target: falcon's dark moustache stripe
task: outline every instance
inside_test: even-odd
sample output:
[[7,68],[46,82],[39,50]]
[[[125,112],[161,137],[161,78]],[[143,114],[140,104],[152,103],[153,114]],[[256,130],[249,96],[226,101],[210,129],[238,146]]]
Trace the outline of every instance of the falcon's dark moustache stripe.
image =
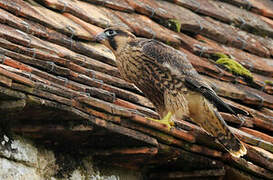
[[[108,37],[108,40],[111,47],[116,51],[117,49],[117,43],[115,39],[115,38],[117,35],[113,36]],[[128,36],[128,34],[120,30],[117,30],[117,34],[120,36]]]
[[108,39],[109,43],[112,48],[116,51],[117,49],[117,44],[114,38],[115,37],[111,37],[109,38]]

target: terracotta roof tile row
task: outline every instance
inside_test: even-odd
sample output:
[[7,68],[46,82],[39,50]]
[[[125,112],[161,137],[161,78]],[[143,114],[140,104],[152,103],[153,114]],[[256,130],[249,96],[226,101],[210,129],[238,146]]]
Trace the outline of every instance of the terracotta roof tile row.
[[[223,177],[227,179],[233,175],[238,178],[273,179],[273,139],[271,133],[273,129],[273,88],[272,84],[273,70],[273,29],[272,2],[268,0],[256,1],[252,0],[246,1],[237,0],[225,1],[177,0],[173,1],[151,0],[113,0],[78,1],[60,0],[16,1],[0,0],[0,109],[1,121],[8,123],[12,131],[24,135],[53,148],[67,147],[67,151],[93,152],[94,157],[115,165],[134,169],[145,168],[149,178],[156,179]],[[153,106],[135,86],[123,80],[115,66],[115,57],[107,48],[95,42],[95,35],[104,28],[111,26],[123,26],[138,36],[157,39],[180,50],[196,69],[221,97],[225,102],[250,113],[253,117],[243,117],[247,120],[241,128],[235,128],[241,124],[239,120],[227,113],[221,113],[233,131],[246,145],[248,153],[244,158],[237,159],[230,156],[226,151],[201,129],[195,125],[188,119],[184,119],[177,123],[177,127],[170,130],[163,125],[147,120],[146,116],[158,117]],[[220,55],[235,60],[251,72],[251,78],[232,73],[216,62]]]

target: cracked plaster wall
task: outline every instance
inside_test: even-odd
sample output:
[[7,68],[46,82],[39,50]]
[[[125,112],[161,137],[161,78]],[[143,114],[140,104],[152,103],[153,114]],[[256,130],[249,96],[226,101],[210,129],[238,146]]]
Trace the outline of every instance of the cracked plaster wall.
[[[6,145],[11,141],[5,134],[0,146],[0,180],[38,180],[42,179],[57,180],[61,179],[78,180],[134,180],[141,179],[141,173],[136,172],[114,168],[104,167],[99,168],[95,166],[91,156],[88,156],[80,160],[82,163],[72,162],[77,158],[71,158],[63,162],[69,162],[72,164],[80,164],[82,165],[77,165],[71,169],[62,172],[60,178],[60,173],[63,169],[55,156],[60,156],[60,154],[56,155],[53,151],[46,149],[35,144],[29,140],[16,136],[9,146]],[[63,157],[69,157],[68,155]]]

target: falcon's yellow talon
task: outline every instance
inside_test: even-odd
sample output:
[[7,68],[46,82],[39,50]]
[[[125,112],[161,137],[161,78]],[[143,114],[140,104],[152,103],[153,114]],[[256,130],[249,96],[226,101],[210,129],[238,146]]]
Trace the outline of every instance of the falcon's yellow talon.
[[174,127],[174,123],[171,119],[172,114],[173,113],[169,112],[168,113],[164,118],[160,120],[147,117],[145,118],[147,119],[158,122],[158,123],[165,124],[167,127],[169,131],[173,125]]

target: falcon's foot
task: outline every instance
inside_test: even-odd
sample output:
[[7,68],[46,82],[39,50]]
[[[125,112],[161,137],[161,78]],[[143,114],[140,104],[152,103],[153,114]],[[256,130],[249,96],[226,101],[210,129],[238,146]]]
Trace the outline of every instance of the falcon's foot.
[[147,119],[158,122],[162,124],[165,124],[168,128],[168,130],[170,130],[172,126],[176,125],[173,123],[175,122],[171,120],[172,113],[170,112],[168,112],[168,113],[163,119],[159,120],[147,117],[145,118]]

